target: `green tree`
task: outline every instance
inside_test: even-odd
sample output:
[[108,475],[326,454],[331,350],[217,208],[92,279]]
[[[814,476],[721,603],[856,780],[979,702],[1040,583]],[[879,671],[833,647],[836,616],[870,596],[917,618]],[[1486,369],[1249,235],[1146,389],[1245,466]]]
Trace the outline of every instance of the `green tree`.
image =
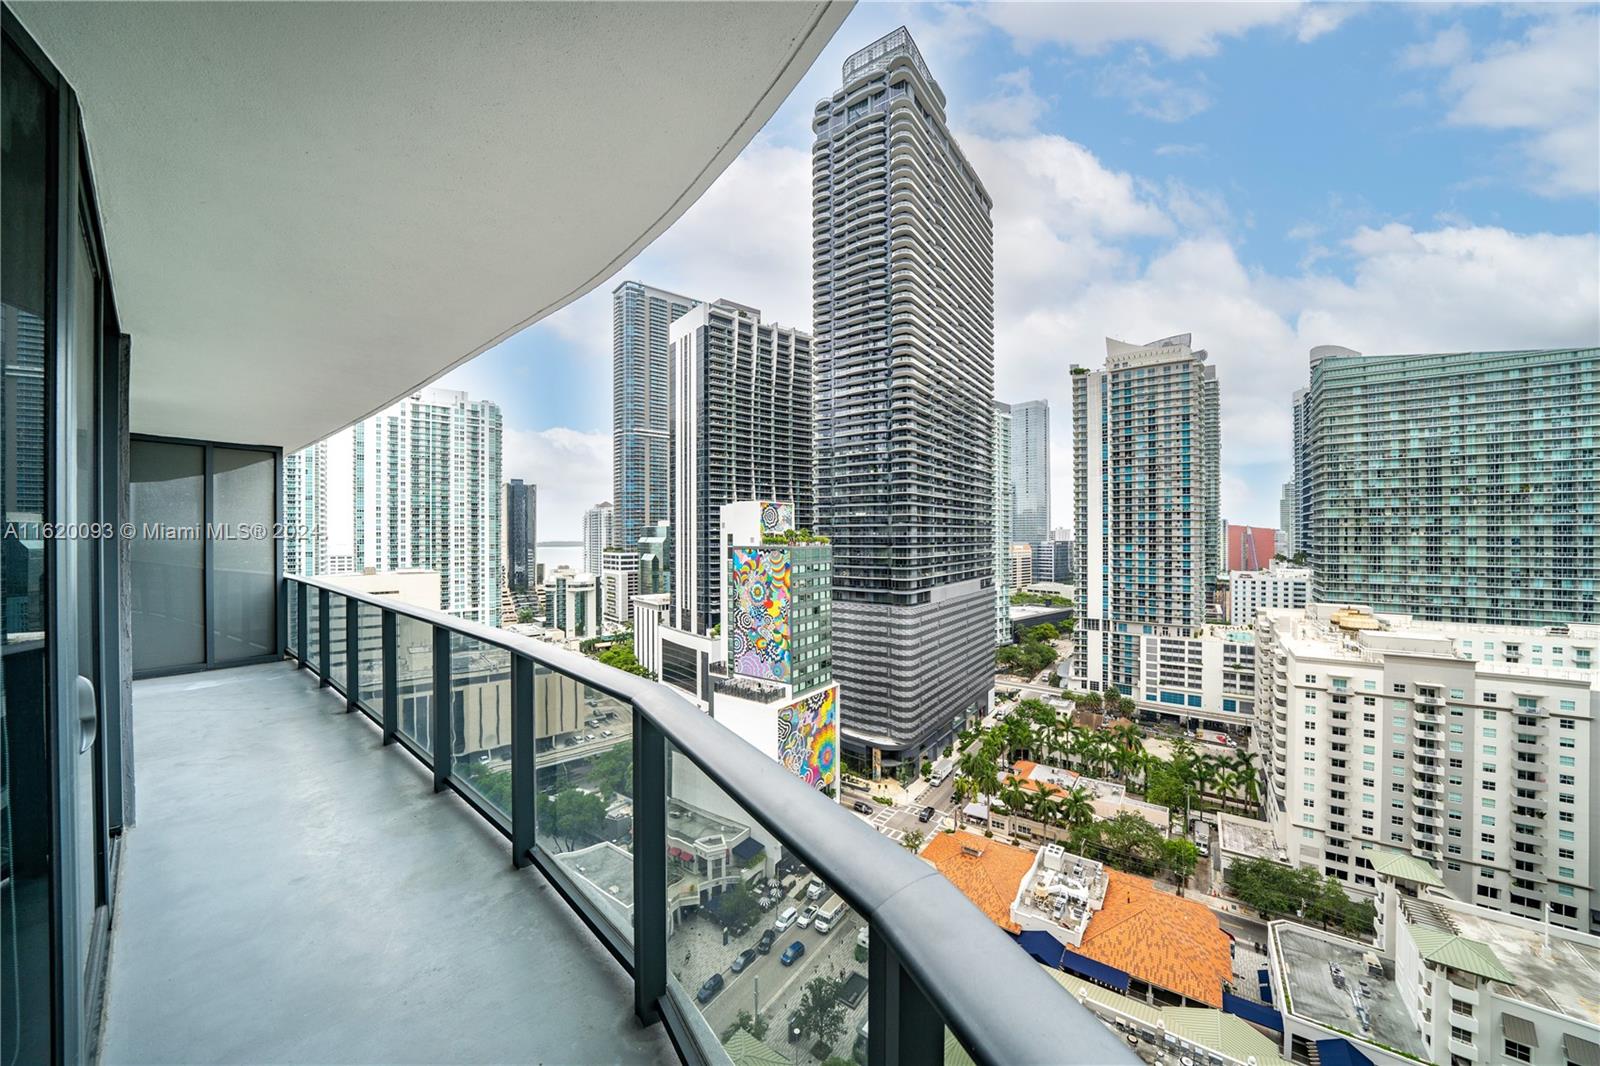
[[1163,846],[1165,862],[1168,869],[1177,880],[1180,896],[1198,865],[1198,846],[1192,841],[1183,837],[1174,837],[1166,840]]
[[925,842],[925,834],[920,830],[910,830],[902,839],[902,846],[914,853],[919,852]]
[[1027,642],[1045,642],[1059,639],[1059,631],[1055,625],[1045,622],[1031,627],[1024,631]]
[[517,611],[517,622],[520,624],[533,624],[537,618],[535,613],[532,609],[524,608]]
[[591,766],[591,779],[596,786],[608,795],[618,793],[631,797],[633,792],[633,761],[631,747],[619,744],[608,749],[595,758]]
[[844,1027],[845,1009],[838,999],[843,987],[843,980],[819,975],[805,985],[795,1017],[795,1024],[803,1036],[831,1046],[842,1033]]
[[598,842],[603,836],[606,806],[599,794],[568,788],[551,796],[547,796],[540,812],[540,832],[549,834],[559,842],[563,850],[570,850]]
[[763,1040],[769,1031],[770,1023],[763,1013],[754,1015],[748,1010],[739,1010],[733,1027],[723,1036],[723,1044],[732,1037],[733,1033],[743,1029],[759,1040]]
[[760,920],[761,910],[753,892],[746,884],[741,883],[717,896],[717,911],[725,925],[731,928],[749,927]]
[[1073,787],[1059,802],[1061,820],[1068,828],[1076,831],[1084,829],[1095,821],[1095,811],[1091,794],[1083,787]]

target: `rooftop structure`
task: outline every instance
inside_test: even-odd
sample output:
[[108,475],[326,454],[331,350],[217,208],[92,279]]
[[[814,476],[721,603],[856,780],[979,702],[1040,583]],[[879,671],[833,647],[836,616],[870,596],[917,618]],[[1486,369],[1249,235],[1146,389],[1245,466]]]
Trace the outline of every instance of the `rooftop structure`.
[[934,866],[997,925],[1011,933],[1021,932],[1021,926],[1013,919],[1012,909],[1022,885],[1035,865],[1035,853],[966,831],[936,834],[920,853],[920,857]]
[[1093,918],[1103,905],[1109,882],[1107,868],[1097,861],[1064,851],[1059,845],[1048,844],[1038,850],[1034,864],[1025,876],[1011,910],[1011,918],[1019,928],[1049,932],[1071,948],[1081,944]]
[[1086,956],[1122,970],[1153,988],[1158,997],[1162,991],[1191,1002],[1221,1007],[1223,986],[1232,980],[1230,939],[1220,926],[1214,913],[1201,903],[1161,891],[1149,880],[1109,868],[1103,906],[1090,922],[1079,951]]

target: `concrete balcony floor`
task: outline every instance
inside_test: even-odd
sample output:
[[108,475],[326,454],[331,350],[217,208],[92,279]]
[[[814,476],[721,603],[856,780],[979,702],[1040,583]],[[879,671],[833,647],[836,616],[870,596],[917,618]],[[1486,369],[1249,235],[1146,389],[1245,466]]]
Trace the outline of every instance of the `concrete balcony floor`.
[[360,713],[343,714],[343,699],[286,663],[137,682],[133,692],[138,824],[126,834],[111,952],[102,1059],[104,1063],[577,1063],[678,1061],[662,1025],[643,1029],[633,1017],[630,980],[535,869],[512,870],[507,842],[453,795],[434,795],[426,769],[400,750],[382,750],[378,732]]

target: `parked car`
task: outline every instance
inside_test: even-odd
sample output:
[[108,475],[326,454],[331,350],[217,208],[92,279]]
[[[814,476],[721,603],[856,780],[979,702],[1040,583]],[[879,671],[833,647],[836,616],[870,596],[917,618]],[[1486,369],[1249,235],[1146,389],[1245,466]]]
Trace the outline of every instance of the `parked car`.
[[807,899],[814,902],[820,899],[825,889],[825,884],[819,879],[813,878],[808,884],[806,890],[806,895]]
[[859,813],[868,814],[872,814],[872,808],[870,804],[864,801],[858,800],[852,804],[854,810]]
[[808,928],[818,913],[819,907],[815,904],[811,904],[806,906],[800,915],[797,924],[802,928]]
[[706,980],[697,992],[697,1001],[702,1005],[708,1003],[724,986],[725,982],[721,973],[716,973]]
[[787,947],[780,957],[780,963],[784,966],[789,966],[803,956],[806,950],[803,942],[797,940]]
[[1206,858],[1210,856],[1209,847],[1207,843],[1202,841],[1197,844],[1197,853],[1199,857]]
[[787,1024],[787,1038],[789,1043],[796,1043],[801,1039],[802,1035],[799,1023],[801,1014],[797,1011],[790,1015]]
[[936,812],[934,807],[930,805],[923,808],[919,814],[918,818],[919,822],[926,823],[930,821]]
[[757,959],[757,952],[753,949],[746,949],[739,954],[732,963],[730,968],[732,972],[737,974],[741,972]]
[[757,953],[764,956],[769,954],[777,935],[775,930],[769,929],[763,932],[756,946]]
[[869,927],[863,926],[858,933],[857,942],[859,946],[865,948],[869,946]]
[[782,932],[788,930],[796,922],[798,915],[798,910],[793,906],[788,906],[780,915],[774,924],[773,929],[777,932]]

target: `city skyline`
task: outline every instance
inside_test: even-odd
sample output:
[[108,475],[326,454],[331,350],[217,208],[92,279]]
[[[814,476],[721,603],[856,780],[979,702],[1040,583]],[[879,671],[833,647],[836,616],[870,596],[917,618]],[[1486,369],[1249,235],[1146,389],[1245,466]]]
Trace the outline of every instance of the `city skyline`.
[[[809,111],[854,46],[907,23],[951,98],[950,123],[994,187],[996,234],[996,399],[1010,403],[1042,395],[1062,414],[1069,406],[1066,365],[1095,360],[1104,335],[1158,337],[1186,330],[1204,336],[1222,375],[1237,382],[1223,402],[1222,513],[1235,523],[1276,527],[1280,485],[1289,478],[1290,394],[1304,382],[1309,349],[1322,343],[1389,353],[1589,344],[1600,336],[1600,315],[1589,296],[1600,283],[1590,175],[1534,153],[1561,130],[1593,133],[1593,66],[1573,59],[1597,35],[1592,9],[1539,9],[1539,16],[1488,8],[1447,10],[1187,7],[1177,19],[1150,5],[978,10],[867,5],[857,9],[755,142],[681,221],[589,295],[447,376],[449,384],[495,398],[507,410],[506,474],[538,483],[551,536],[574,537],[594,483],[611,483],[611,289],[626,277],[685,293],[736,292],[782,326],[810,328]],[[1070,512],[1069,418],[1052,425],[1053,513]],[[1544,88],[1510,84],[1518,63],[1546,70]],[[1487,125],[1485,94],[1497,90],[1508,103],[1501,125]],[[744,235],[733,249],[708,240],[717,231]],[[1308,109],[1320,115],[1311,129],[1286,117]],[[1309,63],[1325,72],[1313,81],[1294,76]]]

